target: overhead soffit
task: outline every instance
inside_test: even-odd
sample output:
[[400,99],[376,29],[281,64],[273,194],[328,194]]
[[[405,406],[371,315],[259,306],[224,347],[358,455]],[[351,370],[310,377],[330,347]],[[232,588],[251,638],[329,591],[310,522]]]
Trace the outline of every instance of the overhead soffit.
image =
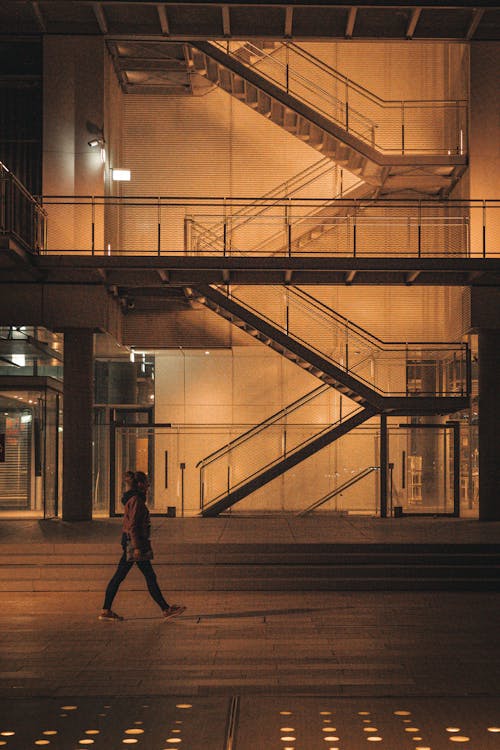
[[459,41],[500,40],[500,5],[494,6],[489,2],[475,3],[471,0],[433,2],[426,0],[418,4],[388,0],[383,5],[378,0],[365,0],[361,2],[341,3],[324,0],[309,3],[304,0],[291,0],[287,3],[270,0],[249,2],[233,1],[221,3],[208,0],[197,2],[179,0],[170,2],[111,0],[96,2],[89,0],[4,0],[0,5],[0,29],[2,34],[101,34],[108,37],[157,38],[180,40],[216,38],[292,38],[297,40],[316,39],[405,39],[428,40],[447,39]]

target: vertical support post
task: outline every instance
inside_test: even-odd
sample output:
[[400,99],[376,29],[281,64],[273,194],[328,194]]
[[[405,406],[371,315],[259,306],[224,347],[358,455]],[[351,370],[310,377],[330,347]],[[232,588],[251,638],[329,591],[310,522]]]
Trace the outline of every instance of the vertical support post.
[[94,363],[93,358],[93,329],[71,329],[64,330],[64,392],[63,443],[63,520],[70,521],[92,520],[92,464]]
[[91,202],[91,219],[92,223],[91,232],[91,249],[92,255],[94,255],[95,247],[95,199],[92,195]]
[[348,79],[346,76],[345,81],[345,128],[348,133],[349,131],[349,90]]
[[181,517],[184,517],[185,513],[185,493],[184,486],[185,488],[184,479],[184,474],[186,466],[186,462],[180,462],[181,478]]
[[460,513],[460,459],[460,422],[452,422],[453,434],[453,455],[454,459],[453,464],[453,470],[454,502],[454,516],[459,517]]
[[380,512],[381,518],[387,518],[387,477],[388,455],[388,441],[387,418],[386,414],[381,414],[380,417],[380,495]]
[[356,257],[357,251],[357,203],[355,198],[354,208],[353,219],[353,257]]
[[160,197],[158,197],[157,210],[157,253],[159,257],[161,254],[161,204]]
[[405,112],[404,101],[402,101],[401,104],[401,147],[402,155],[404,155],[405,151]]
[[421,200],[419,200],[418,211],[418,258],[422,257],[421,256],[421,232],[422,226],[421,228],[422,220],[422,205]]
[[482,252],[483,258],[486,258],[486,217],[487,219],[486,212],[486,202],[484,199],[482,202]]

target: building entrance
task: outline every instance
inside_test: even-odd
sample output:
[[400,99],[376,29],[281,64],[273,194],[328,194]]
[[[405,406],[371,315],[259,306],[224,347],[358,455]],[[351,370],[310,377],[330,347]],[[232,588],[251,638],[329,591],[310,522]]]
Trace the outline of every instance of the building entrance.
[[389,451],[388,492],[389,514],[393,515],[401,512],[406,515],[436,515],[459,516],[460,506],[459,423],[449,422],[442,424],[401,424],[389,428]]
[[[0,516],[47,518],[56,517],[59,509],[61,437],[61,409],[62,395],[57,388],[44,386],[37,388],[22,388],[20,383],[0,383]],[[45,379],[36,377],[36,382]]]

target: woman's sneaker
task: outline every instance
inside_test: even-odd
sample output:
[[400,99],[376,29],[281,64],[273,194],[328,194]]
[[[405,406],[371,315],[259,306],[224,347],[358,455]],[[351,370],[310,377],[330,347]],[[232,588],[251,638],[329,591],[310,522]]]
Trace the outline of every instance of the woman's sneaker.
[[99,620],[108,621],[123,621],[124,619],[123,617],[114,612],[110,610],[103,610],[99,616],[98,618]]
[[163,610],[163,615],[165,619],[171,618],[181,614],[186,610],[186,607],[181,605],[176,604],[172,604],[165,610]]

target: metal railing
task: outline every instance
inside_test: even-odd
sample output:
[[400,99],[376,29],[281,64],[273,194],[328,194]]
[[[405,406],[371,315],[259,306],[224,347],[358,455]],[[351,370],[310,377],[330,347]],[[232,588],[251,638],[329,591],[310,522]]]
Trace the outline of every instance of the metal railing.
[[38,252],[45,248],[45,230],[46,214],[42,206],[36,199],[4,164],[0,161],[0,235],[11,238],[25,249]]
[[[423,154],[465,156],[468,151],[468,101],[458,99],[428,100],[385,100],[325,63],[294,43],[286,43],[269,53],[248,43],[244,46],[251,54],[253,61],[244,63],[265,78],[378,151],[389,154]],[[233,50],[231,42],[212,42],[213,46],[242,63],[242,59],[238,49]]]
[[[327,493],[322,497],[297,514],[299,517],[303,517],[313,511],[324,505],[330,500],[337,497],[340,494],[346,491],[364,478],[372,473],[372,472],[380,470],[380,466],[369,466],[351,477],[346,481]],[[334,510],[338,510],[337,505]]]
[[[343,414],[330,422],[325,423],[324,418],[327,391],[332,389],[317,388],[311,394],[307,394],[303,403],[291,409],[282,417],[256,427],[233,441],[199,463],[200,473],[200,506],[201,510],[292,455],[331,429],[364,410],[352,402],[349,407],[345,408]],[[311,422],[310,416],[316,407],[316,422]],[[292,422],[287,421],[293,413]]]
[[[43,251],[49,253],[116,255],[240,255],[305,257],[310,256],[431,258],[436,257],[500,257],[500,200],[422,200],[359,198],[282,198],[166,197],[44,196],[41,200],[42,211],[35,211],[34,249],[38,249],[44,237]],[[301,240],[309,232],[310,236],[305,244]],[[10,210],[3,202],[5,214]]]
[[[470,351],[467,343],[443,342],[385,342],[336,312],[303,290],[293,286],[279,287],[267,287],[259,292],[257,304],[255,291],[252,287],[240,286],[235,295],[234,290],[227,295],[232,300],[353,377],[359,382],[383,396],[401,396],[424,397],[449,396],[465,397],[470,393]],[[227,294],[226,287],[221,287],[218,291]]]

